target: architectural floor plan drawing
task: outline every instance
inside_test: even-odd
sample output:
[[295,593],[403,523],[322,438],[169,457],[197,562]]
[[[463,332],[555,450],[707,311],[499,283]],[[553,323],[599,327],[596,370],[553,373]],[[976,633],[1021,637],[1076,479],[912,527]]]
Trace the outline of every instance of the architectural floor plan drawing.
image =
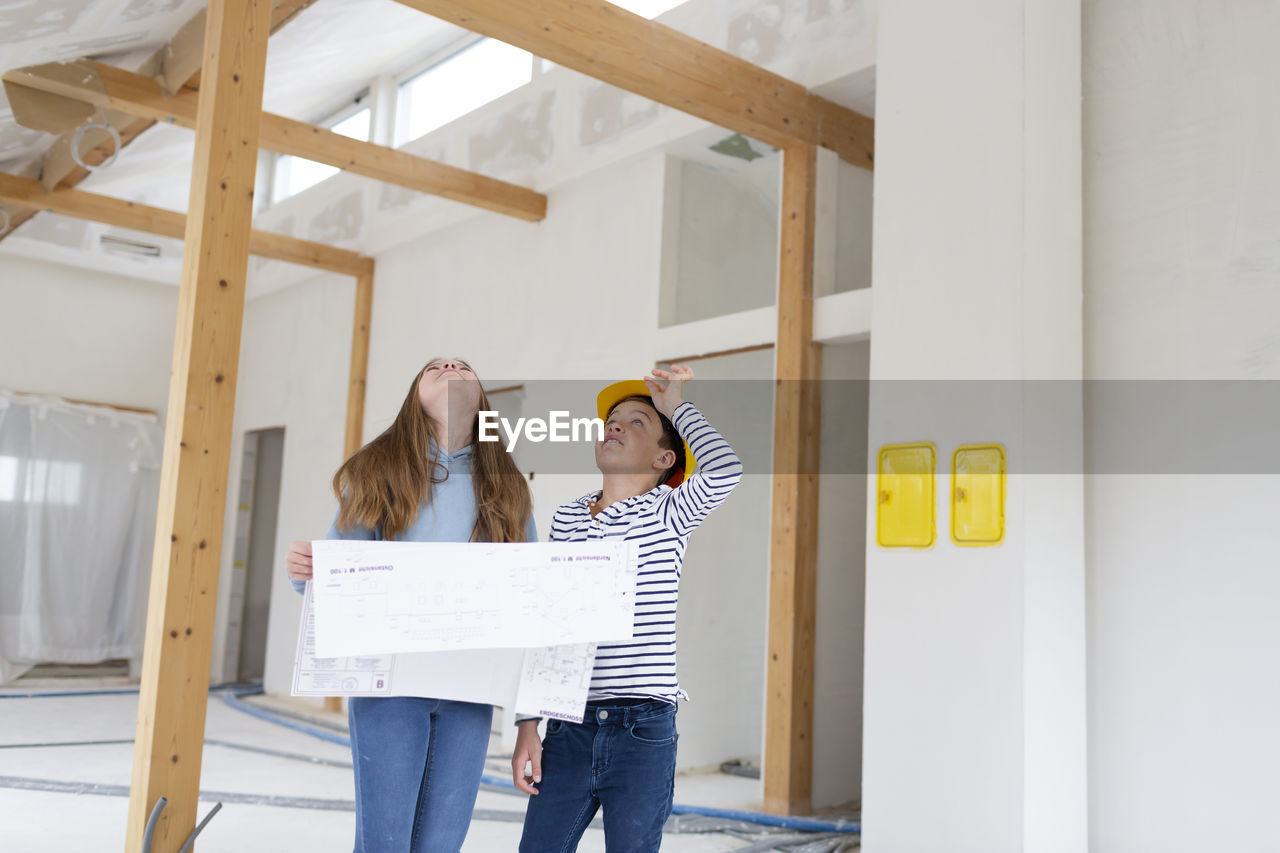
[[520,648],[628,639],[633,631],[636,567],[634,548],[621,541],[557,543],[424,543],[323,540],[314,542],[314,578],[311,583],[316,622],[315,649],[323,658],[474,649]]
[[293,676],[292,696],[420,696],[490,704],[514,709],[518,713],[582,722],[595,653],[595,643],[522,649],[516,648],[350,656],[326,658],[315,655],[315,623],[312,590],[309,586],[305,595]]
[[596,649],[596,643],[551,646],[527,650],[515,700],[515,713],[557,718],[580,723],[588,692]]

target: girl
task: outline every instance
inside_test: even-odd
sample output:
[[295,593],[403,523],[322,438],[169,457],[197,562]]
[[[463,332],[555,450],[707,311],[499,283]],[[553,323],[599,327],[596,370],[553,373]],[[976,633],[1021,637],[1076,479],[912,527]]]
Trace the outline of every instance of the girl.
[[[341,507],[326,538],[444,542],[468,541],[491,542],[536,541],[528,485],[501,443],[478,441],[477,412],[490,406],[471,366],[459,359],[433,359],[415,379],[392,426],[341,465],[332,482]],[[466,837],[478,789],[491,727],[492,706],[438,699],[403,697],[352,697],[349,701],[349,723],[356,792],[356,853],[457,853]],[[285,563],[296,590],[302,592],[313,571],[310,542],[293,542]]]

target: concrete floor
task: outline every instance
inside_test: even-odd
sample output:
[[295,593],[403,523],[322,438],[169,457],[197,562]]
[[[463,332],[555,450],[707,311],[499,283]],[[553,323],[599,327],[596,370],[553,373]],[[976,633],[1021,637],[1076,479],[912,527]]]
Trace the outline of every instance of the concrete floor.
[[[27,853],[122,849],[126,819],[138,696],[134,691],[88,695],[27,697],[24,690],[0,690],[0,852]],[[230,705],[217,693],[209,697],[199,813],[202,818],[220,800],[224,806],[199,837],[199,851],[350,851],[354,825],[353,788],[349,751],[343,747],[250,715]],[[728,821],[688,816],[672,818],[664,837],[663,850],[678,853],[781,850],[829,851],[838,842],[851,843],[856,835],[823,841],[829,836],[796,833]],[[464,852],[515,851],[520,836],[525,797],[487,787],[480,792]],[[751,811],[760,801],[760,781],[715,772],[678,775],[676,803]],[[582,853],[604,852],[604,839],[598,823],[587,831],[579,848]],[[486,773],[500,778],[509,776],[509,760],[495,745]],[[288,710],[288,704],[258,697],[249,701],[276,712]],[[91,689],[77,682],[75,690]]]

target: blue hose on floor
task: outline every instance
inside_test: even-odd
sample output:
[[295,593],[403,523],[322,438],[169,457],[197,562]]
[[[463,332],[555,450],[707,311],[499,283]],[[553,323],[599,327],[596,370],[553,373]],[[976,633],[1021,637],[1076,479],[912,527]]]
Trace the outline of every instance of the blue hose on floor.
[[260,686],[252,689],[224,692],[222,697],[224,702],[232,707],[249,715],[350,749],[350,741],[348,737],[321,727],[289,719],[244,701],[241,697],[252,695],[260,695],[264,692]]
[[840,820],[829,821],[810,818],[777,816],[764,813],[675,804],[672,810],[672,814],[687,814],[712,817],[800,831],[861,834],[861,822]]
[[[696,815],[802,831],[860,834],[861,822],[839,820],[827,821],[810,818],[776,816],[762,813],[675,804],[673,814]],[[282,716],[244,701],[241,697],[263,694],[261,685],[232,684],[212,687],[210,692],[221,692],[225,703],[238,710],[255,717],[329,742],[349,748],[349,738],[339,733]],[[9,693],[0,693],[0,698],[44,698],[105,695],[138,693],[137,688],[123,688],[80,691],[64,691]],[[483,784],[513,790],[517,790],[509,779],[485,774],[480,778]]]
[[[861,828],[860,822],[840,820],[829,821],[810,818],[777,816],[764,813],[675,804],[673,808],[673,814],[696,815],[801,831],[826,832],[860,834]],[[313,725],[291,720],[244,701],[241,697],[262,694],[261,686],[249,689],[224,691],[223,698],[225,703],[252,716],[349,748],[350,744],[349,738]],[[515,786],[510,779],[483,774],[481,778],[482,784],[514,790]]]

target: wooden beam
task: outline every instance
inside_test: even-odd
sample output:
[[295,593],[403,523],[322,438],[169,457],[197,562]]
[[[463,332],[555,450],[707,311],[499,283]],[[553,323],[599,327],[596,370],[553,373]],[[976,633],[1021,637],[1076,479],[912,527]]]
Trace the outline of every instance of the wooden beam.
[[177,853],[195,827],[208,691],[216,595],[250,238],[258,137],[271,8],[270,0],[211,0],[208,10],[203,77],[180,292],[142,670],[126,846],[128,851],[142,851],[148,819],[161,797],[166,799],[149,848],[157,853]]
[[694,361],[711,359],[772,349],[775,343],[769,342],[733,348],[686,355],[670,358],[659,359],[655,362],[655,366],[677,364]]
[[821,402],[819,389],[821,349],[812,339],[815,201],[817,160],[815,146],[797,146],[784,150],[781,207],[780,262],[774,425],[765,750],[763,769],[764,808],[774,814],[806,814],[811,812],[814,652],[816,594],[818,477]]
[[[49,155],[64,148],[71,138],[71,133],[64,133],[46,150],[44,168],[65,171],[57,176],[57,187],[73,188],[83,181],[91,173],[79,167],[55,167]],[[317,0],[276,0],[272,13],[271,34],[276,32]],[[121,136],[121,148],[127,147],[140,135],[155,124],[154,120],[140,119],[117,129]],[[82,153],[82,160],[91,165],[98,165],[110,156],[112,143],[108,142],[104,145]],[[11,227],[5,232],[0,234],[0,242],[12,234],[18,226],[35,215],[39,210],[24,209],[17,212],[11,219]],[[176,48],[172,42],[160,48],[145,65],[162,68],[166,55]],[[196,89],[199,85],[200,73],[198,69],[188,80],[186,85]],[[201,10],[188,22],[188,26],[206,15],[205,10]],[[185,25],[178,35],[187,30]],[[41,177],[38,168],[35,177]]]
[[[270,28],[270,35],[274,35],[278,30],[291,21],[302,11],[314,4],[317,0],[274,0],[272,6]],[[198,85],[198,76],[193,76],[192,80],[187,85]]]
[[[366,394],[374,275],[371,267],[368,272],[362,274],[357,278],[354,305],[352,339],[343,459],[348,459],[362,447],[364,413]],[[325,711],[338,712],[342,710],[343,701],[341,697],[331,696],[324,699]]]
[[323,244],[260,230],[252,230],[249,249],[252,254],[349,275],[359,275],[372,268],[373,259],[357,253]]
[[[381,145],[353,139],[323,128],[270,113],[263,113],[260,144],[265,149],[326,164],[350,172],[529,221],[545,219],[547,196],[526,188]],[[155,79],[88,60],[82,62],[86,73],[73,78],[44,74],[39,66],[9,70],[3,77],[6,87],[21,86],[154,120],[191,128],[195,126],[197,93],[188,89],[170,98]]]
[[398,0],[402,3],[469,30],[512,44],[571,69],[783,149],[800,142],[829,148],[854,165],[872,169],[874,157],[874,120],[815,95],[798,84],[666,26],[600,0],[538,0]]
[[[46,210],[81,219],[109,224],[181,240],[186,232],[187,216],[181,213],[73,189],[58,189],[51,193],[46,192],[38,181],[0,173],[0,203],[35,211]],[[372,259],[344,249],[255,229],[251,235],[250,252],[256,255],[349,275],[359,275],[372,268]]]
[[326,129],[272,114],[264,114],[263,145],[266,149],[331,165],[349,172],[528,221],[538,221],[546,217],[547,197],[530,189],[385,146],[353,139]]
[[348,396],[344,445],[344,461],[361,449],[363,442],[363,424],[367,382],[367,375],[374,276],[371,269],[357,278],[354,306]]

